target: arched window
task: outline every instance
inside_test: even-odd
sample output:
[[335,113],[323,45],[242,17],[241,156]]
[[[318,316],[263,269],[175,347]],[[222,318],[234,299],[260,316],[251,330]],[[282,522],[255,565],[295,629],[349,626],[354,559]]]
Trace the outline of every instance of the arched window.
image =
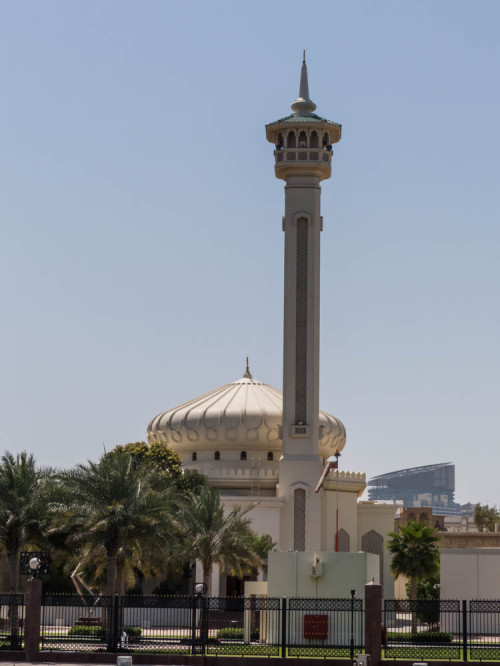
[[240,460],[245,461],[247,460],[247,455],[246,451],[241,451],[240,456]]
[[273,461],[274,459],[274,457],[273,452],[268,452],[267,456],[267,460],[269,461]]
[[288,133],[287,142],[287,147],[290,148],[295,148],[296,146],[296,137],[295,132],[291,131]]
[[325,147],[330,144],[330,137],[328,132],[324,132],[323,135],[322,143],[323,147]]
[[281,150],[282,149],[284,144],[282,132],[279,132],[276,139],[276,146],[277,150]]
[[194,452],[192,454],[192,461],[197,461],[197,454],[198,453]]
[[379,561],[380,583],[382,587],[382,593],[383,591],[383,575],[384,553],[384,541],[383,536],[374,530],[371,530],[362,536],[361,543],[361,549],[363,552],[375,554],[379,555]]
[[317,132],[315,131],[314,130],[311,134],[310,141],[310,147],[313,148],[317,148],[318,146],[318,141],[319,141]]
[[219,451],[215,451],[214,456],[214,460],[220,460],[220,453]]
[[299,135],[299,147],[302,148],[306,148],[307,146],[307,135],[305,131],[301,131]]
[[341,528],[338,533],[338,552],[350,552],[350,537],[347,531]]

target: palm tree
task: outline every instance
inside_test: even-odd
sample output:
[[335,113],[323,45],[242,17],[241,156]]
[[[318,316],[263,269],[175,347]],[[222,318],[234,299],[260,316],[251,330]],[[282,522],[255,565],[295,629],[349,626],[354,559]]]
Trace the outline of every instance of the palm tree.
[[87,465],[80,464],[76,468],[62,473],[59,477],[65,489],[65,498],[57,507],[60,518],[58,530],[66,531],[68,544],[77,547],[79,555],[84,563],[91,561],[105,561],[107,595],[123,591],[125,574],[132,559],[139,567],[146,563],[163,561],[167,550],[167,537],[171,528],[171,489],[167,481],[160,487],[156,472],[149,465],[141,466],[134,463],[133,457],[122,451],[117,451],[105,455],[96,463],[89,461]]
[[46,483],[50,475],[50,470],[38,467],[32,454],[23,451],[15,457],[8,451],[1,457],[0,464],[0,541],[5,547],[8,563],[8,585],[10,592],[14,593],[18,591],[19,552],[27,545],[43,538],[43,533],[47,523],[48,515],[48,500],[45,496]]
[[199,559],[203,569],[203,579],[209,596],[211,591],[211,572],[214,564],[218,564],[226,570],[232,570],[239,576],[247,565],[254,566],[259,562],[252,545],[253,533],[249,526],[251,521],[243,516],[246,512],[239,507],[235,507],[225,515],[219,492],[215,487],[207,485],[195,493],[188,493],[180,500],[177,522],[184,559],[187,553],[192,559]]
[[[401,525],[398,532],[388,533],[391,538],[387,543],[387,547],[392,554],[391,571],[396,578],[402,574],[409,579],[410,600],[417,600],[417,583],[430,577],[439,572],[439,550],[436,544],[439,539],[435,530],[419,522],[410,521],[405,525]],[[416,613],[412,613],[412,631],[416,632]]]

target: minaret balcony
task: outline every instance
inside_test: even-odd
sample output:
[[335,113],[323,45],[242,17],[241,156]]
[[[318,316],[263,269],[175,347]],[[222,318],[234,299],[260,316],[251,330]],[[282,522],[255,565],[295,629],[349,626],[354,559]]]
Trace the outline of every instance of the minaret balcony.
[[277,177],[286,181],[289,176],[303,174],[313,175],[321,180],[330,178],[331,174],[332,151],[326,148],[312,147],[306,148],[286,147],[278,148],[274,151],[275,159],[275,172]]
[[276,165],[285,162],[306,162],[331,166],[332,157],[333,151],[321,148],[282,148],[274,151]]

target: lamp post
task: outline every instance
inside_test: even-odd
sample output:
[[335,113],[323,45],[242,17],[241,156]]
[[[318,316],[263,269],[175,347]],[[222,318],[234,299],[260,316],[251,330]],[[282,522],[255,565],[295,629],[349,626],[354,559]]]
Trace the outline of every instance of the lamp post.
[[[205,648],[208,636],[207,597],[206,599],[207,587],[206,583],[195,583],[194,588],[194,592],[192,624],[192,651],[193,655],[197,653],[205,654]],[[196,632],[198,623],[200,627],[200,635],[198,642],[196,638]]]
[[350,637],[350,656],[351,660],[354,659],[354,602],[356,594],[356,590],[352,589],[351,592],[351,613],[350,632],[351,636]]
[[336,525],[335,548],[335,552],[339,553],[339,472],[338,461],[341,454],[337,449],[334,455],[336,459],[335,467],[336,471]]

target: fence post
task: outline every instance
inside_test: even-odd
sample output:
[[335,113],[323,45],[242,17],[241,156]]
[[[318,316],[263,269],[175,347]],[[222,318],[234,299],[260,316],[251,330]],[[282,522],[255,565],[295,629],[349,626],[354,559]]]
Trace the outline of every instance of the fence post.
[[382,598],[381,585],[372,582],[365,584],[365,652],[371,656],[371,662],[372,666],[377,666],[381,660],[382,622]]
[[41,613],[42,589],[42,583],[39,579],[33,578],[26,582],[25,628],[24,635],[24,642],[27,661],[38,661],[40,654],[40,635]]
[[467,601],[462,599],[462,622],[463,644],[463,661],[466,662],[468,661],[468,655],[467,653],[468,647],[467,632],[468,634],[467,623]]
[[283,659],[287,657],[287,600],[284,596],[282,599],[281,616],[281,656]]
[[119,601],[120,600],[119,595],[116,594],[111,597],[111,604],[109,608],[110,615],[109,619],[109,623],[108,646],[107,645],[108,652],[116,652],[118,648],[119,636],[119,628],[120,624],[119,619],[120,612]]

